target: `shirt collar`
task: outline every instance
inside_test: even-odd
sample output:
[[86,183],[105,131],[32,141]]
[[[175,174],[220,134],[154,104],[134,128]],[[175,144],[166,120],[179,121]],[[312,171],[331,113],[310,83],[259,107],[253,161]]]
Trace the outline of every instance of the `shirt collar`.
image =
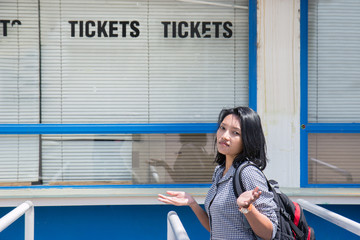
[[223,175],[223,171],[224,173],[225,168],[223,165],[221,168],[221,171],[218,172],[219,176],[216,177],[220,178],[218,183],[221,183],[227,181],[231,178],[232,178],[234,174],[236,169],[232,165],[226,173],[224,177]]

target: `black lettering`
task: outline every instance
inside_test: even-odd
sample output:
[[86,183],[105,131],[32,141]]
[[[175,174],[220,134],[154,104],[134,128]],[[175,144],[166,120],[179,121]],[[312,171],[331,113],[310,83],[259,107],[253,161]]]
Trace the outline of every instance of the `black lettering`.
[[78,21],[67,21],[70,23],[71,27],[71,37],[75,37],[75,25],[78,24]]
[[138,37],[140,34],[140,32],[138,28],[136,27],[140,25],[141,24],[137,21],[132,21],[130,24],[130,28],[134,31],[130,33],[130,36],[133,37]]
[[231,38],[232,36],[232,29],[229,27],[232,27],[232,23],[228,21],[224,23],[223,26],[224,30],[228,33],[223,33],[223,36],[226,38]]
[[182,27],[182,26],[187,27],[188,27],[188,23],[184,21],[183,21],[179,23],[178,28],[178,34],[180,38],[186,38],[188,36],[188,32],[186,31],[187,32],[183,32]]
[[109,37],[118,37],[118,34],[113,32],[116,31],[119,29],[115,26],[113,25],[118,23],[116,22],[118,21],[109,21]]
[[172,37],[175,38],[176,38],[176,32],[177,34],[176,27],[176,22],[174,22],[176,21],[172,22]]
[[79,37],[83,37],[83,21],[79,21]]
[[168,27],[170,24],[170,22],[161,22],[164,26],[164,38],[168,38]]
[[129,25],[129,21],[121,21],[119,22],[122,26],[122,37],[126,37],[126,35],[127,27],[125,26]]
[[102,37],[100,36],[104,35],[104,37],[108,37],[108,35],[105,28],[107,23],[107,21],[104,21],[102,24],[101,21],[98,21],[98,37]]
[[90,31],[90,26],[94,27],[95,26],[95,22],[93,21],[87,21],[85,25],[85,35],[88,37],[94,37],[96,33],[95,31]]
[[[202,34],[206,34],[204,33],[211,31],[211,28],[207,27],[212,23],[208,22],[202,22]],[[207,34],[202,37],[204,38],[211,38],[211,35]]]
[[11,24],[11,26],[16,25],[14,24],[21,25],[21,21],[17,20],[13,20]]
[[190,32],[191,36],[191,38],[194,38],[195,34],[197,38],[200,38],[201,36],[199,30],[200,22],[191,22]]
[[215,26],[215,38],[219,38],[219,28],[221,24],[222,26],[222,22],[215,22],[211,23]]
[[3,36],[7,36],[7,24],[10,23],[10,20],[0,20],[0,23],[3,23]]

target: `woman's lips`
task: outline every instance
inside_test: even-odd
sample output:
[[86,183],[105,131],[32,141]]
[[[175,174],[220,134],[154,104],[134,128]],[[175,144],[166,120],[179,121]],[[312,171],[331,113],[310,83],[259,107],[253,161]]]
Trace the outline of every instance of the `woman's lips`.
[[219,141],[219,144],[227,147],[230,146],[228,145],[230,144],[225,141]]

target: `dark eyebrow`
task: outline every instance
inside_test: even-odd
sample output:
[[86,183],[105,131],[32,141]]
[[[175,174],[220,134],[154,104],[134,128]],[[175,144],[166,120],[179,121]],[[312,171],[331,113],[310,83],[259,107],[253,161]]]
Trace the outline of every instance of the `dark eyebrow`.
[[[236,127],[230,127],[233,129],[239,131],[241,131],[241,129]],[[221,123],[220,126],[223,125],[226,127],[228,127],[228,125],[224,123]]]

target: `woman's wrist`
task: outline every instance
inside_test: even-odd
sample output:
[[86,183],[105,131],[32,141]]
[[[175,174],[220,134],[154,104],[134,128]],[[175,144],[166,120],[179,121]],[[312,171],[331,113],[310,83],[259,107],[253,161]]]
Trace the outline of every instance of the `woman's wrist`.
[[196,200],[194,199],[196,198],[194,198],[190,195],[188,199],[189,199],[188,203],[188,207],[189,206],[192,208],[197,206],[198,204]]
[[253,207],[252,203],[251,205],[250,203],[247,207],[240,207],[239,210],[241,212],[244,214],[246,214],[252,211]]
[[188,202],[188,206],[193,207],[197,205],[198,205],[196,201],[194,200],[196,199],[192,199]]

